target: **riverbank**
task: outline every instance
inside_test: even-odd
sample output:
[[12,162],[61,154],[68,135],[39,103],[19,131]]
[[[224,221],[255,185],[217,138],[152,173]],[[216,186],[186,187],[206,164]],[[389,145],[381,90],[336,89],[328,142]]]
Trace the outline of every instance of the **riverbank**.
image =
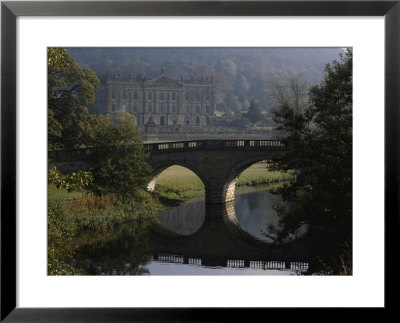
[[67,275],[82,274],[79,270],[70,265],[80,249],[88,249],[106,244],[115,240],[124,235],[127,228],[136,227],[132,223],[138,224],[142,227],[149,225],[164,207],[157,197],[143,190],[133,199],[123,201],[111,195],[105,195],[97,196],[83,190],[69,192],[64,189],[59,189],[52,185],[48,185],[48,275]]

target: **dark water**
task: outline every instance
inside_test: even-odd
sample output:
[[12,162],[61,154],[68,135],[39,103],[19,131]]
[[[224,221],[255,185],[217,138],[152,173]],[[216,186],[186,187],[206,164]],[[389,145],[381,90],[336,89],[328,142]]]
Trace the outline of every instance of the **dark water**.
[[[262,234],[261,230],[266,228],[268,224],[278,225],[278,217],[272,207],[278,201],[278,197],[270,193],[266,190],[261,190],[237,195],[234,208],[236,217],[242,227],[253,236],[264,241],[272,242],[271,239]],[[171,208],[165,211],[160,214],[160,221],[163,226],[168,229],[179,234],[188,235],[195,233],[200,228],[204,221],[205,213],[205,205],[204,200],[191,200],[177,207]]]
[[190,201],[162,212],[156,224],[137,223],[122,231],[113,242],[90,250],[83,250],[76,265],[84,269],[88,275],[276,275],[293,275],[306,271],[308,267],[306,253],[298,246],[287,248],[277,246],[261,232],[269,224],[277,224],[278,217],[272,207],[277,201],[277,197],[264,190],[237,195],[235,203],[219,208],[206,208],[204,200]]

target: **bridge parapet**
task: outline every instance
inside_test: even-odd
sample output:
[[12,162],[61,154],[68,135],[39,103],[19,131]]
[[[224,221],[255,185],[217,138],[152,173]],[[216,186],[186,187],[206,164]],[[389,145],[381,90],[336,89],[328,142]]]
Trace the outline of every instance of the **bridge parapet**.
[[[239,140],[234,139],[230,140],[206,140],[184,141],[157,143],[152,143],[144,144],[145,151],[154,152],[178,151],[182,150],[186,151],[195,150],[205,150],[228,149],[281,149],[285,147],[280,140]],[[48,159],[59,159],[63,158],[84,156],[91,152],[93,148],[88,147],[86,148],[70,149],[56,150],[48,151]]]
[[163,152],[167,151],[188,150],[198,150],[202,149],[206,150],[221,149],[281,149],[284,147],[283,143],[279,140],[198,140],[196,141],[184,141],[161,143],[153,143],[144,145],[145,149],[150,152],[162,151]]

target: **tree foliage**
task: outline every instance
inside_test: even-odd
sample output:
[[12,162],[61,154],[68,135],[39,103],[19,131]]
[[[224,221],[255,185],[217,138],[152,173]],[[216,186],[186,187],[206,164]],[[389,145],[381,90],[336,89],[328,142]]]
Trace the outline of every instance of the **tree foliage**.
[[194,70],[194,75],[198,78],[212,78],[215,85],[216,93],[216,102],[223,102],[228,93],[232,93],[233,88],[230,82],[224,73],[216,71],[211,65],[207,64],[199,64]]
[[79,274],[79,271],[70,265],[73,260],[73,257],[76,250],[74,243],[74,235],[75,225],[63,208],[60,201],[49,199],[48,206],[48,264],[47,275],[70,275]]
[[[344,254],[351,252],[352,230],[352,52],[349,48],[340,61],[335,61],[326,66],[326,73],[320,85],[312,87],[309,94],[310,105],[301,111],[287,102],[274,114],[274,120],[286,134],[281,140],[287,148],[285,152],[271,158],[271,169],[285,171],[294,170],[296,174],[296,181],[277,190],[286,203],[277,207],[280,223],[279,227],[269,227],[268,233],[280,240],[286,239],[296,232],[300,227],[305,226],[309,227],[310,244],[312,252],[321,258],[323,263],[333,268],[334,273],[341,272],[338,265]],[[352,264],[347,264],[350,269]]]
[[62,173],[54,166],[49,169],[48,174],[48,183],[53,185],[59,189],[65,189],[69,192],[73,190],[81,190],[87,187],[93,181],[93,177],[90,171],[86,171],[80,170],[79,171],[65,174]]
[[289,105],[296,110],[301,110],[307,107],[309,99],[307,94],[308,86],[307,82],[302,79],[301,74],[293,74],[295,75],[288,76],[283,80],[277,77],[276,76],[273,82],[273,88],[270,95],[271,95],[274,105],[280,107],[285,105]]
[[79,66],[68,52],[68,51],[62,48],[48,48],[48,134],[49,148],[76,148],[85,145],[89,140],[93,124],[94,117],[89,114],[88,107],[94,103],[95,97],[94,88],[99,86],[99,81],[95,73],[89,69],[84,69]]
[[250,106],[248,110],[248,113],[243,116],[246,118],[254,124],[257,122],[260,122],[265,120],[265,119],[259,108],[258,103],[257,101],[252,100],[250,104]]
[[144,187],[147,177],[150,173],[151,169],[147,163],[148,153],[145,152],[143,144],[139,136],[139,132],[136,128],[136,121],[133,116],[122,112],[118,112],[110,116],[99,116],[96,126],[93,132],[93,138],[91,144],[93,151],[89,156],[89,163],[93,168],[92,173],[94,178],[93,184],[97,192],[116,194],[121,197],[133,197],[138,190]]

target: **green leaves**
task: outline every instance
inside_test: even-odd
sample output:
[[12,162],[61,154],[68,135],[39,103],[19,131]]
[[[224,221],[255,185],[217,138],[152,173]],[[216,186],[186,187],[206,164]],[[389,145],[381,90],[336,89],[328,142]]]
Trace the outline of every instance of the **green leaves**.
[[48,206],[48,275],[72,275],[77,274],[80,272],[69,264],[73,261],[73,258],[76,248],[73,241],[74,237],[75,225],[70,216],[65,211],[59,200],[49,199]]
[[269,228],[268,233],[283,241],[303,225],[307,225],[309,231],[318,237],[318,243],[313,243],[311,248],[313,253],[319,255],[328,265],[330,260],[324,258],[328,253],[330,258],[338,260],[343,253],[342,246],[352,240],[352,51],[348,50],[340,62],[335,61],[326,67],[326,74],[319,86],[312,87],[309,94],[310,105],[301,111],[288,104],[283,105],[274,115],[274,121],[279,124],[279,129],[283,130],[286,135],[281,139],[288,149],[284,152],[271,158],[271,169],[284,171],[293,170],[297,173],[296,181],[290,185],[277,189],[277,193],[281,195],[287,206],[277,208],[280,219],[280,228]]
[[136,127],[136,122],[133,116],[122,112],[113,114],[111,117],[100,116],[93,134],[93,138],[91,144],[93,151],[88,158],[89,163],[93,168],[94,184],[96,192],[111,193],[123,197],[133,197],[137,191],[145,186],[147,178],[151,171],[150,167],[146,161],[148,155],[145,151],[143,145]]
[[257,101],[252,100],[249,107],[248,112],[248,113],[243,116],[253,123],[260,122],[264,121],[265,119],[259,108],[258,103]]
[[57,170],[56,166],[54,166],[49,169],[48,174],[48,183],[53,185],[60,189],[65,189],[69,192],[73,190],[81,190],[89,186],[93,181],[93,177],[91,171],[83,171],[81,170],[77,172],[73,172],[68,174],[63,174]]
[[95,73],[89,69],[80,68],[66,49],[60,48],[48,48],[48,130],[49,148],[77,148],[85,145],[90,137],[94,122],[94,117],[88,113],[88,109],[89,105],[93,104],[95,99],[94,88],[99,86],[99,81]]

